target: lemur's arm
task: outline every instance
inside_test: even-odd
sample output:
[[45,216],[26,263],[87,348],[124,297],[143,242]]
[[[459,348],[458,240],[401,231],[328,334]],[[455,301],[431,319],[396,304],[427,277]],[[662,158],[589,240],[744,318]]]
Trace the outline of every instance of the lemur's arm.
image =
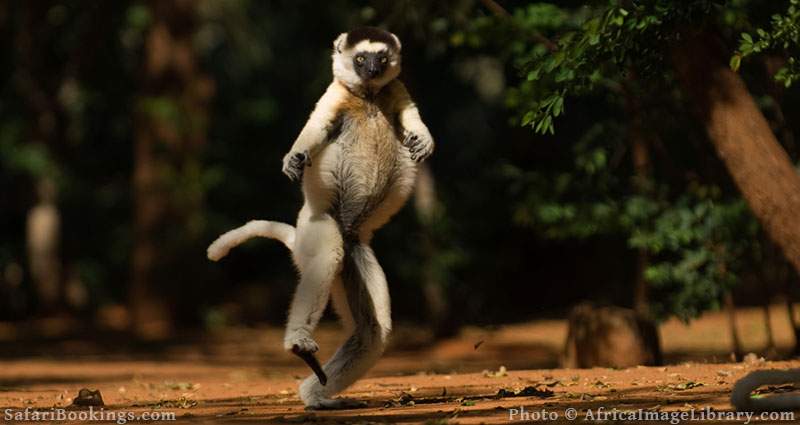
[[283,172],[292,180],[299,180],[302,176],[304,167],[311,165],[312,158],[327,139],[329,133],[338,115],[338,107],[346,93],[346,89],[339,83],[334,80],[317,103],[308,120],[290,150],[283,158]]
[[434,145],[434,141],[427,127],[422,120],[416,105],[401,81],[394,80],[391,84],[392,95],[400,124],[404,130],[404,138],[403,143],[409,150],[411,157],[414,161],[421,162],[433,153]]

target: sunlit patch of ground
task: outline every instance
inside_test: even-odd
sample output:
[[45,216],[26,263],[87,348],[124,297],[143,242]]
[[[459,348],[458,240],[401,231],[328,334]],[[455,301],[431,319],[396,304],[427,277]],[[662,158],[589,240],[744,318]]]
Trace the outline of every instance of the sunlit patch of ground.
[[[170,344],[140,346],[108,335],[89,336],[24,339],[17,328],[0,329],[0,416],[7,409],[45,409],[68,406],[81,388],[100,389],[107,410],[175,412],[179,421],[201,422],[244,421],[260,423],[347,422],[455,423],[508,422],[510,409],[556,412],[562,420],[567,408],[574,408],[582,415],[595,408],[642,409],[655,412],[710,408],[729,409],[728,398],[732,384],[739,377],[754,369],[800,367],[800,361],[729,363],[730,338],[725,314],[712,313],[688,325],[668,321],[661,329],[666,358],[674,363],[665,367],[638,367],[621,370],[599,368],[587,370],[555,369],[566,332],[565,321],[537,321],[489,329],[468,327],[457,338],[431,343],[425,331],[401,326],[396,330],[392,346],[370,374],[347,391],[346,396],[368,400],[369,408],[330,412],[305,412],[296,394],[297,381],[309,373],[299,360],[281,351],[281,329],[225,329],[208,336],[178,338]],[[742,309],[737,318],[745,351],[763,352],[767,343],[762,310]],[[770,311],[778,352],[788,352],[794,341],[785,310],[775,305]],[[331,355],[342,336],[334,324],[325,324],[318,334],[323,359]]]

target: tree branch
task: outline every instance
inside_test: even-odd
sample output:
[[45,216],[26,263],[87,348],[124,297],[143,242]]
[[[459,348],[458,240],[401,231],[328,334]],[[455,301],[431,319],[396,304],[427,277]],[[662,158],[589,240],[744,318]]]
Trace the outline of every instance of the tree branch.
[[481,0],[481,3],[495,15],[502,17],[510,17],[511,15],[505,8],[493,0]]
[[[493,0],[480,0],[483,5],[497,17],[506,18],[511,18],[512,14],[501,5]],[[543,45],[551,52],[558,50],[558,45],[537,31],[532,31],[531,35],[534,41]]]

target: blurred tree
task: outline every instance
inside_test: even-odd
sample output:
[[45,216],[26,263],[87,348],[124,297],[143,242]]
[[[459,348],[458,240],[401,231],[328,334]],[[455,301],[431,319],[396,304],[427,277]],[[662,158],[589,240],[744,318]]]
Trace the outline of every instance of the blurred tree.
[[[438,335],[452,334],[459,323],[497,323],[562,312],[567,304],[585,297],[648,308],[655,317],[691,317],[717,304],[736,281],[755,282],[781,260],[761,252],[766,240],[696,118],[685,112],[689,93],[678,85],[669,30],[676,20],[656,22],[628,4],[651,9],[656,2],[626,2],[584,7],[583,2],[495,2],[512,8],[510,17],[498,19],[477,0],[419,1],[257,1],[82,2],[0,2],[0,46],[10,54],[0,56],[0,235],[0,314],[5,318],[27,317],[45,297],[36,293],[26,234],[27,216],[37,205],[59,214],[59,235],[50,230],[45,252],[61,266],[59,280],[69,284],[61,291],[115,330],[126,327],[125,303],[139,322],[151,317],[178,325],[282,322],[295,276],[282,248],[268,241],[252,241],[221,264],[208,264],[203,254],[206,243],[220,232],[257,216],[292,222],[300,201],[298,188],[281,175],[278,163],[330,78],[330,42],[338,33],[363,24],[384,26],[399,34],[404,43],[404,78],[438,142],[436,154],[426,165],[416,198],[375,240],[390,281],[397,318],[430,323]],[[736,0],[692,16],[713,20],[719,37],[736,47],[741,74],[792,159],[796,159],[797,94],[785,85],[792,75],[792,14],[784,2]],[[508,125],[508,106],[518,123],[536,108],[539,93],[565,94],[552,98],[552,112],[559,110],[559,132],[532,139],[530,130]],[[36,188],[49,179],[56,186],[52,203],[39,199]],[[584,62],[565,54],[585,34]],[[627,31],[628,20],[643,26],[641,35],[615,36],[613,30]],[[605,22],[596,43],[584,26]],[[537,63],[554,67],[535,78],[527,80]],[[574,84],[588,73],[593,86]],[[695,3],[668,6],[677,10]]]
[[36,288],[40,311],[47,313],[52,313],[62,300],[61,259],[59,253],[61,219],[56,203],[56,194],[55,183],[49,178],[45,177],[39,180],[37,190],[38,199],[37,204],[28,212],[26,237],[31,277]]
[[[58,189],[54,181],[57,171],[55,164],[51,159],[62,141],[62,112],[55,90],[64,78],[63,72],[50,72],[49,65],[39,52],[46,49],[54,36],[51,23],[54,19],[50,3],[27,3],[20,6],[21,24],[17,29],[14,40],[18,68],[15,77],[16,89],[24,103],[25,114],[30,124],[25,130],[26,144],[33,155],[39,155],[40,164],[25,169],[33,179],[35,198],[26,218],[26,232],[27,258],[40,313],[51,314],[60,305],[62,292],[61,261],[59,249],[60,239],[60,213],[56,203]],[[33,33],[29,28],[41,28],[41,32]]]
[[202,170],[198,155],[206,142],[207,120],[207,106],[213,91],[213,82],[198,67],[193,40],[197,27],[197,2],[190,0],[170,0],[166,1],[152,1],[133,10],[149,22],[144,44],[140,91],[137,102],[134,149],[133,194],[135,207],[133,232],[135,236],[132,257],[132,272],[129,299],[134,329],[138,335],[149,337],[162,337],[170,332],[172,320],[169,303],[158,290],[163,284],[180,278],[181,273],[170,272],[172,267],[183,262],[178,258],[186,255],[185,241],[197,238],[202,230],[201,211],[204,190],[200,182]]
[[686,90],[693,98],[692,105],[705,125],[710,139],[751,209],[772,239],[781,247],[786,257],[794,266],[796,271],[800,273],[800,228],[791,224],[795,221],[795,213],[800,207],[800,176],[785,151],[779,143],[741,78],[725,65],[723,49],[713,33],[691,31],[682,35],[686,38],[676,46],[674,53],[674,60],[677,73]]
[[[437,191],[437,180],[429,161],[420,165],[414,196],[417,224],[420,228],[418,240],[421,262],[417,273],[426,310],[426,320],[436,338],[450,337],[457,333],[462,322],[452,291],[448,291],[453,272],[460,262],[459,255],[453,248],[449,236],[450,228],[446,211]],[[390,2],[379,2],[375,8],[376,16],[386,16],[380,23],[399,35],[407,50],[422,50],[429,59],[440,58],[445,55],[447,46],[446,29],[451,25],[456,25],[466,20],[466,14],[473,6],[474,0],[452,0],[444,2],[423,2],[407,0]],[[416,69],[413,65],[407,66],[402,78],[406,84],[413,88],[418,86],[425,69]]]
[[66,145],[73,141],[70,131],[77,74],[86,57],[78,51],[67,51],[62,48],[60,36],[63,31],[80,40],[86,33],[71,30],[72,16],[58,2],[36,2],[11,5],[4,9],[9,37],[12,62],[6,93],[11,101],[5,104],[2,123],[5,136],[0,144],[2,161],[12,177],[24,190],[7,188],[11,198],[20,201],[13,210],[29,208],[25,216],[24,232],[28,266],[36,304],[40,313],[51,314],[67,305],[63,302],[66,259],[62,259],[62,216],[59,197],[64,188],[65,173],[60,163],[65,157]]
[[[654,291],[655,317],[674,315],[687,319],[717,305],[760,248],[753,241],[757,227],[729,187],[728,177],[696,142],[707,137],[760,221],[789,258],[796,258],[800,267],[800,235],[786,226],[797,201],[800,178],[741,79],[728,68],[718,37],[728,37],[764,18],[764,2],[750,1],[711,2],[613,1],[590,6],[568,3],[534,3],[517,8],[506,18],[477,18],[467,31],[455,35],[454,42],[480,48],[487,45],[502,46],[502,53],[522,72],[522,80],[509,92],[508,105],[518,112],[518,121],[541,134],[554,133],[554,120],[563,114],[568,98],[582,96],[584,103],[605,111],[592,113],[591,126],[574,143],[575,169],[557,174],[551,170],[532,172],[509,167],[506,173],[518,183],[515,194],[525,197],[516,214],[517,222],[540,227],[551,238],[583,238],[606,234],[626,234],[630,246],[644,250],[651,263],[641,271]],[[650,189],[640,183],[648,164],[640,137],[653,146],[660,164],[652,170]],[[705,137],[684,113],[687,103],[707,129]],[[618,168],[622,155],[631,155],[632,168]],[[661,140],[689,140],[693,145],[663,144]],[[638,100],[635,106],[623,103],[625,98]],[[493,8],[501,7],[496,2],[486,1]]]
[[[30,315],[30,304],[18,300],[36,300],[26,250],[25,217],[38,202],[35,189],[40,178],[52,175],[58,192],[53,205],[61,214],[60,248],[65,280],[83,284],[90,307],[103,324],[120,330],[127,321],[121,303],[127,303],[137,321],[168,314],[184,324],[285,319],[279,306],[287,302],[295,274],[280,247],[262,241],[247,245],[221,267],[204,261],[204,246],[216,233],[258,215],[291,221],[299,203],[298,188],[284,179],[276,165],[330,78],[329,43],[337,33],[362,24],[385,25],[401,35],[404,42],[404,75],[440,144],[430,164],[433,176],[448,176],[429,185],[433,208],[417,215],[409,208],[376,241],[391,279],[402,289],[394,293],[399,318],[440,321],[442,330],[452,329],[452,319],[491,321],[501,317],[511,319],[506,310],[489,308],[489,295],[505,297],[492,281],[502,271],[507,281],[525,288],[514,267],[524,260],[507,218],[506,205],[486,210],[487,202],[500,193],[494,165],[510,149],[491,142],[506,129],[497,98],[504,85],[500,62],[485,56],[478,58],[448,49],[449,31],[467,21],[475,1],[429,2],[413,1],[387,2],[338,1],[314,5],[313,14],[293,1],[254,2],[245,0],[154,3],[135,1],[81,3],[57,0],[33,3],[15,2],[0,4],[0,44],[15,55],[0,56],[0,192],[2,293],[16,294],[2,299],[16,307],[1,310],[5,317]],[[32,79],[50,103],[56,119],[51,143],[30,143],[38,127],[53,121],[38,119],[19,83]],[[217,87],[211,103],[196,93],[209,87],[191,83],[186,71],[202,82],[207,71]],[[18,37],[28,37],[36,43],[27,53],[36,66],[30,67],[15,47]],[[439,308],[428,302],[430,314],[421,314],[418,299],[424,296],[458,308]],[[515,238],[500,251],[494,247],[498,231]],[[157,65],[165,56],[168,64],[159,72]],[[37,10],[33,23],[26,13]],[[528,314],[522,307],[513,314]]]

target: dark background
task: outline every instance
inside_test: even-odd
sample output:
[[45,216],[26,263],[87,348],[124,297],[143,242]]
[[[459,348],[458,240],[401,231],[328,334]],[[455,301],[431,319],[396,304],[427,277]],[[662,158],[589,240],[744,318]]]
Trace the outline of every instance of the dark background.
[[[205,247],[221,233],[254,218],[292,222],[302,202],[299,187],[280,173],[281,161],[330,79],[330,46],[338,34],[359,25],[377,25],[395,32],[403,42],[403,79],[438,145],[426,165],[434,176],[435,202],[427,211],[412,200],[398,216],[375,236],[374,247],[389,279],[395,320],[434,325],[445,335],[465,324],[497,324],[541,317],[560,317],[575,303],[585,299],[632,307],[636,285],[642,283],[641,251],[628,242],[637,230],[603,222],[588,213],[599,204],[618,205],[637,195],[629,183],[636,175],[626,134],[632,116],[619,95],[606,91],[568,100],[555,134],[543,136],[519,125],[512,92],[524,79],[515,63],[513,33],[484,31],[481,22],[494,17],[481,1],[183,1],[144,2],[14,1],[0,3],[0,234],[0,320],[18,323],[45,317],[81,317],[86,327],[131,328],[155,318],[175,329],[282,322],[296,278],[287,251],[276,241],[254,240],[238,248],[218,264],[205,259]],[[678,88],[662,81],[647,98],[641,90],[651,84],[643,75],[633,88],[649,132],[659,134],[651,163],[660,211],[692,210],[710,199],[711,209],[744,205]],[[661,319],[674,314],[687,319],[706,309],[719,307],[724,294],[735,286],[738,304],[757,304],[790,297],[795,277],[744,207],[740,208],[730,237],[719,242],[744,244],[749,248],[731,259],[738,272],[733,282],[677,280],[674,286],[655,287],[654,304],[697,284],[709,295],[687,313],[679,300],[658,309]],[[762,63],[755,60],[743,67],[741,74],[795,164],[798,152],[793,142],[800,105],[796,89],[776,93]],[[42,231],[51,248],[31,254],[30,214],[41,206],[58,225]],[[785,7],[752,1],[740,7],[754,23]],[[573,208],[578,218],[548,220],[545,208],[566,206]],[[734,27],[720,30],[731,53],[735,49],[738,33]],[[500,2],[513,13],[541,2]],[[552,2],[577,17],[582,2]],[[46,264],[37,278],[33,256]],[[599,153],[597,170],[585,167]],[[702,189],[714,195],[688,197]],[[565,174],[572,183],[560,189]]]

